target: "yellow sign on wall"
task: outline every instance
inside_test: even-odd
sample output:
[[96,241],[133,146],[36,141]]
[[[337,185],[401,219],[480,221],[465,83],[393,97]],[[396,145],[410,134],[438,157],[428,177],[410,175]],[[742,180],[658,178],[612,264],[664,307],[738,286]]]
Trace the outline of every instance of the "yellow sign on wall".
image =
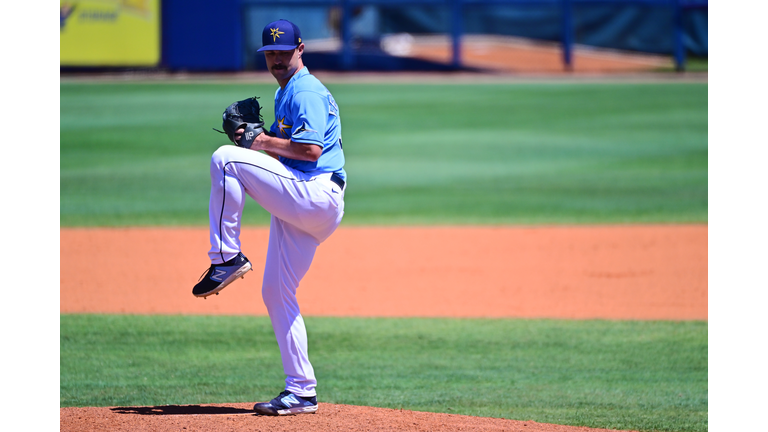
[[160,61],[160,0],[77,0],[60,2],[60,66],[105,66],[109,67],[134,66],[157,66]]

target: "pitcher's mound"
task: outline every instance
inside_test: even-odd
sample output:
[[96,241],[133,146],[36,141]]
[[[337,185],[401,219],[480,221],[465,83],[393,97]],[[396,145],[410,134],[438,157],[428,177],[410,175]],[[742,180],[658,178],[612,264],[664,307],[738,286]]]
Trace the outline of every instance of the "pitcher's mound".
[[234,432],[247,431],[251,432],[287,430],[306,432],[349,431],[438,431],[583,432],[610,431],[605,429],[565,426],[525,421],[401,410],[320,403],[318,413],[293,416],[275,417],[259,416],[252,411],[253,403],[235,403],[231,404],[181,405],[140,407],[60,408],[60,432],[130,431],[149,430],[157,432],[174,431],[229,431]]

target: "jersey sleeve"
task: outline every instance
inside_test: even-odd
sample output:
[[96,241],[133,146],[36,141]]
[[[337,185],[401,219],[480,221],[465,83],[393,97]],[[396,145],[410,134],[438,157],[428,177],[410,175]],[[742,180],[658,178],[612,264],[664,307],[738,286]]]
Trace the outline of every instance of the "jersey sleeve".
[[292,110],[294,114],[291,140],[297,142],[307,144],[314,144],[324,148],[324,138],[327,118],[329,111],[328,100],[316,92],[308,91],[303,91],[295,94],[292,102],[293,106]]

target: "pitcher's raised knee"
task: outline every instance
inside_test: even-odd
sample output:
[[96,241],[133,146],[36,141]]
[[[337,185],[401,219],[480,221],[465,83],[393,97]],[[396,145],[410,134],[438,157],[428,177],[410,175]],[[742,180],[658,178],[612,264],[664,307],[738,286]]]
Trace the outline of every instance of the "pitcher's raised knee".
[[243,149],[237,147],[232,145],[223,145],[216,150],[213,154],[211,158],[211,165],[221,168],[234,157],[238,150],[242,151]]

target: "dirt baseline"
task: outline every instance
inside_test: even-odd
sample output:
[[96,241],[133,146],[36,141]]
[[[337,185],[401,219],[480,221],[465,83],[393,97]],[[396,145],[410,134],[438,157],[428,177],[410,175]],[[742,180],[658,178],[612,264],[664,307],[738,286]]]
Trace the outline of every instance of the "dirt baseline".
[[[515,227],[360,228],[343,226],[319,247],[312,266],[297,293],[305,316],[373,316],[565,318],[707,320],[707,225],[691,226]],[[220,293],[205,300],[193,297],[190,290],[208,266],[208,231],[204,228],[129,228],[121,229],[61,229],[60,313],[219,314],[266,314],[260,291],[269,228],[245,228],[241,235],[243,250],[255,269]]]
[[[477,227],[387,228],[342,227],[320,247],[310,270],[299,289],[298,298],[305,316],[386,316],[678,320],[708,320],[708,229],[706,225],[670,226]],[[259,292],[268,236],[268,228],[245,228],[241,235],[243,250],[256,269],[206,301],[192,296],[191,288],[207,268],[208,232],[205,228],[148,228],[90,229],[67,228],[60,230],[60,313],[193,314],[242,314],[267,315]],[[318,414],[283,418],[266,418],[253,415],[250,404],[89,408],[60,408],[60,431],[199,430],[263,431],[295,429],[310,432],[333,430],[368,431],[384,430],[403,431],[473,431],[488,430],[560,432],[593,431],[597,430],[519,421],[327,404],[321,403]]]

